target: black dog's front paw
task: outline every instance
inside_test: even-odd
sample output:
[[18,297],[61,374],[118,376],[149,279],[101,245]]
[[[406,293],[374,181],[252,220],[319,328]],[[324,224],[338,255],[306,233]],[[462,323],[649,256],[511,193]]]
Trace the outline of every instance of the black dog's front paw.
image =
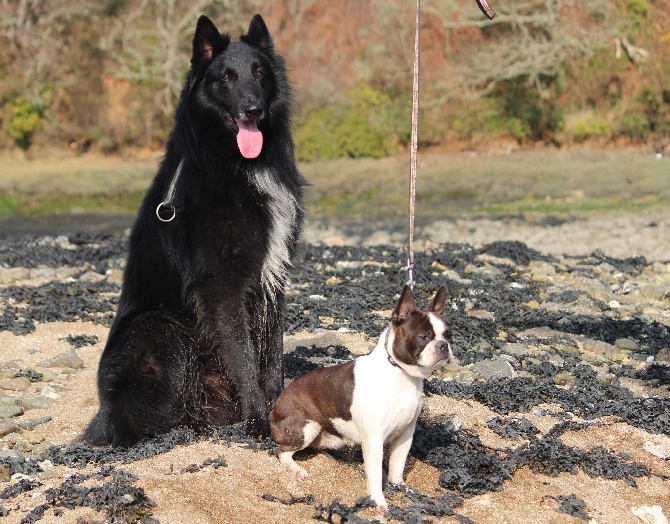
[[268,420],[264,417],[256,417],[254,418],[250,418],[246,420],[246,431],[247,435],[252,437],[259,438],[265,438],[269,437],[270,433],[270,429]]

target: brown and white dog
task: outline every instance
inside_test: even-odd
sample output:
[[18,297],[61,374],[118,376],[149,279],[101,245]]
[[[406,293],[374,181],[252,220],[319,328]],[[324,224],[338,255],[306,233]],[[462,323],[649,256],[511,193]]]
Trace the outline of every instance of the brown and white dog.
[[293,460],[293,453],[308,447],[330,449],[357,444],[362,446],[368,493],[382,513],[388,510],[382,487],[382,462],[384,445],[389,444],[388,481],[394,484],[402,484],[405,464],[412,442],[416,423],[422,407],[423,380],[439,367],[453,359],[451,330],[441,318],[447,295],[446,288],[441,285],[426,312],[417,310],[410,286],[405,286],[391,318],[390,325],[381,335],[376,346],[370,354],[342,364],[320,369],[303,376],[288,386],[279,397],[270,416],[271,432],[278,445],[277,451],[280,462],[302,480],[308,473]]

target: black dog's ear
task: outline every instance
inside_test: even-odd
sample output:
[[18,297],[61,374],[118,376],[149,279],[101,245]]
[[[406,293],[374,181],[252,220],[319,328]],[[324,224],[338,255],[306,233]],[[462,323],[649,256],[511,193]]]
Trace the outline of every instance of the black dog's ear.
[[407,318],[411,312],[416,309],[414,297],[410,285],[405,285],[395,309],[391,316],[391,321],[395,323],[401,322]]
[[247,34],[242,36],[240,39],[249,44],[263,50],[271,50],[273,47],[273,41],[270,35],[267,27],[261,15],[256,13],[251,20]]
[[434,297],[429,306],[427,311],[435,314],[439,316],[442,316],[447,298],[447,292],[446,288],[443,284],[437,291]]
[[198,19],[195,35],[193,41],[193,53],[191,61],[192,64],[204,63],[208,63],[227,46],[230,40],[229,36],[221,34],[211,20],[207,16],[203,15]]

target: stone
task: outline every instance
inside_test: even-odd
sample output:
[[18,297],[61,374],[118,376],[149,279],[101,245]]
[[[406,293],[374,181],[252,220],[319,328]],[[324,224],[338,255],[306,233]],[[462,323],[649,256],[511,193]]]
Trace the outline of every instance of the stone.
[[84,363],[82,359],[77,355],[74,349],[73,349],[59,355],[52,360],[49,367],[67,368],[78,369],[84,367]]
[[19,430],[19,427],[12,421],[1,417],[0,422],[0,437],[4,437],[4,436]]
[[538,327],[529,329],[518,334],[519,338],[523,338],[534,337],[538,339],[548,339],[554,336],[562,335],[562,333],[554,330],[547,326]]
[[32,429],[44,423],[49,422],[53,418],[49,415],[30,419],[25,419],[17,420],[19,426],[23,429]]
[[79,281],[84,282],[93,283],[97,283],[107,278],[106,276],[96,272],[92,271],[88,271],[79,276]]
[[18,281],[22,280],[26,280],[30,278],[30,270],[26,268],[19,267],[11,268],[6,268],[0,267],[0,284],[9,284]]
[[661,362],[670,362],[670,348],[664,348],[660,350],[659,350],[655,357],[655,360]]
[[527,353],[525,344],[517,343],[506,343],[501,349],[501,351],[507,354],[515,356],[522,356]]
[[668,524],[668,519],[664,514],[660,506],[640,506],[642,507],[632,509],[632,513],[644,524]]
[[15,397],[7,396],[0,394],[0,406],[6,406],[13,405],[17,404],[17,400],[19,400]]
[[619,349],[625,351],[637,351],[639,348],[638,344],[633,340],[629,338],[623,338],[615,340],[614,345]]
[[21,406],[15,404],[15,405],[0,406],[0,418],[11,418],[22,415],[25,412]]
[[553,382],[558,385],[566,386],[567,385],[571,385],[575,383],[575,377],[571,373],[567,372],[558,372],[553,378]]
[[602,341],[590,339],[585,339],[583,342],[583,349],[585,353],[584,360],[589,360],[588,356],[595,357],[603,357],[607,359],[610,359],[619,351],[617,347],[608,343]]
[[664,287],[653,284],[641,285],[639,289],[642,297],[655,300],[663,300],[668,292]]
[[643,445],[643,449],[656,456],[664,460],[668,459],[669,456],[664,447],[660,445],[654,443],[650,441],[645,441]]
[[10,390],[11,391],[24,391],[30,388],[31,383],[29,379],[25,377],[18,377],[0,381],[0,389]]
[[469,370],[480,378],[485,380],[505,378],[510,378],[514,376],[515,372],[512,366],[508,361],[500,359],[488,359],[473,363]]
[[484,320],[495,321],[495,316],[491,312],[483,310],[471,310],[467,312],[467,316],[473,318],[482,319]]
[[47,409],[53,405],[53,400],[49,398],[43,397],[26,397],[19,399],[19,404],[24,410],[41,409]]

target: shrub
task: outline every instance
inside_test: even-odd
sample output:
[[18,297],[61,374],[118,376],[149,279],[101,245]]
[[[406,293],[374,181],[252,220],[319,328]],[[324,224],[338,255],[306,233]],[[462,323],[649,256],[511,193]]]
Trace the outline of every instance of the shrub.
[[618,121],[615,127],[617,135],[625,137],[633,142],[640,143],[644,143],[648,138],[651,131],[651,124],[647,116],[638,112],[626,112]]
[[9,131],[19,147],[26,150],[30,144],[30,138],[32,134],[42,122],[42,113],[39,107],[34,103],[24,97],[17,97],[12,104],[12,116],[9,122]]
[[308,113],[297,125],[295,133],[296,150],[298,159],[306,161],[321,159],[331,159],[343,157],[357,158],[370,157],[377,158],[387,155],[394,141],[405,144],[409,141],[411,122],[409,106],[405,109],[401,99],[393,99],[390,95],[376,91],[368,86],[362,86],[357,89],[349,92],[349,104],[316,109]]
[[569,131],[574,141],[580,143],[592,138],[600,138],[609,137],[611,134],[611,129],[608,123],[603,119],[595,116],[591,114],[587,114],[575,120],[570,127]]

